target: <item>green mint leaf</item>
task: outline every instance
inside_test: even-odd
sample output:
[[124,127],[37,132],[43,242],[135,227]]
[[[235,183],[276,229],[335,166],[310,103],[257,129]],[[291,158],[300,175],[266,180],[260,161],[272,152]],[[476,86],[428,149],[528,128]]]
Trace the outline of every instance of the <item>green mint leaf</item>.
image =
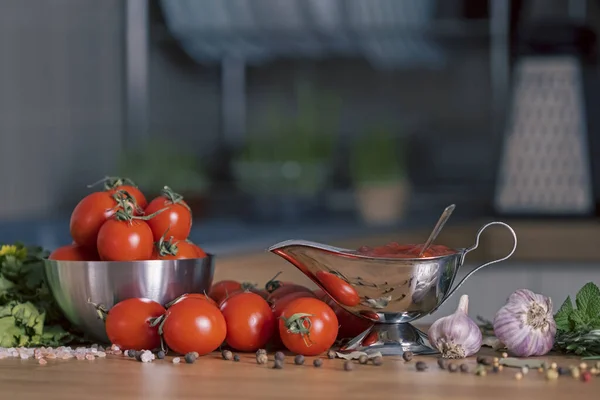
[[574,309],[569,316],[569,320],[571,324],[572,330],[576,331],[579,330],[587,330],[589,321],[588,316],[579,309]]
[[592,281],[583,286],[576,296],[576,302],[577,310],[584,314],[586,317],[585,319],[589,321],[597,318],[600,314],[600,290]]
[[568,296],[560,308],[557,312],[554,317],[556,324],[558,330],[567,332],[572,330],[573,327],[570,321],[570,316],[573,310],[572,299]]

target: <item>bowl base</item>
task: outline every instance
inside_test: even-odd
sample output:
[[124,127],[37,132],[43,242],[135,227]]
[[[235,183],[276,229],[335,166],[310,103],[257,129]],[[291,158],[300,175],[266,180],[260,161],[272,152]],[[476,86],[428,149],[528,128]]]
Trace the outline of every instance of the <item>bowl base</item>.
[[340,352],[347,353],[357,351],[369,353],[379,352],[384,356],[397,355],[401,355],[405,352],[409,351],[417,355],[427,355],[440,353],[431,346],[426,334],[409,323],[387,324],[376,323],[370,328],[340,348]]

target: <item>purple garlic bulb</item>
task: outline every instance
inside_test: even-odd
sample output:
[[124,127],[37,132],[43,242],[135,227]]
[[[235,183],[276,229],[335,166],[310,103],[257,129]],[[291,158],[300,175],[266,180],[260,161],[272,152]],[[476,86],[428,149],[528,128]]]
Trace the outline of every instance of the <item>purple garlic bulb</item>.
[[511,294],[506,304],[497,312],[493,322],[495,336],[505,345],[510,352],[519,357],[538,356],[545,355],[553,348],[556,331],[556,324],[553,317],[553,305],[551,299],[526,289],[520,289]]

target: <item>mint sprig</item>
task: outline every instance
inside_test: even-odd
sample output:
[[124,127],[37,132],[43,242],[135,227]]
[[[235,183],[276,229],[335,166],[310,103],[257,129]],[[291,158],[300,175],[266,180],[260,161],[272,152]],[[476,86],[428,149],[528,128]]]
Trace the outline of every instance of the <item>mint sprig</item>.
[[569,295],[554,317],[557,328],[556,347],[559,350],[580,355],[600,355],[600,337],[594,331],[600,330],[600,289],[593,282],[589,282],[582,287],[576,295],[574,305]]

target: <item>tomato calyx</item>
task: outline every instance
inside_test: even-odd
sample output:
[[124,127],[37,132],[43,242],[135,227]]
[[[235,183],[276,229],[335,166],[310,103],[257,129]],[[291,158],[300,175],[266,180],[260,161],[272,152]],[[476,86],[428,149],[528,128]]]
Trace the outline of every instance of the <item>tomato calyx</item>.
[[[166,303],[164,307],[167,308],[171,307],[173,305],[183,298],[190,295],[188,294],[190,293],[185,293],[171,301],[167,303]],[[206,298],[206,299],[210,299],[210,297],[205,292],[203,293]]]
[[312,343],[310,339],[310,331],[312,324],[310,317],[314,316],[313,314],[301,313],[297,313],[287,318],[283,316],[280,317],[283,321],[288,333],[293,334],[300,334],[302,337],[308,348]]
[[130,194],[123,190],[119,190],[112,196],[118,204],[118,209],[115,213],[114,217],[119,221],[124,221],[131,222],[135,219],[147,221],[153,218],[167,209],[168,208],[164,208],[159,210],[149,215],[135,215],[135,212],[140,209],[135,200]]
[[103,188],[107,191],[116,189],[121,186],[128,185],[126,186],[138,187],[132,179],[124,177],[114,177],[106,176],[98,181],[94,183],[86,186],[89,188],[96,186],[103,183]]
[[157,252],[160,257],[171,256],[175,256],[178,254],[179,250],[176,242],[174,242],[174,238],[172,237],[168,240],[164,240],[169,230],[168,228],[156,244]]
[[281,275],[283,271],[280,271],[265,284],[265,290],[269,293],[271,293],[277,289],[282,286],[282,282],[275,279],[280,275]]
[[127,210],[131,209],[131,213],[135,212],[139,214],[143,214],[143,210],[137,203],[136,199],[128,192],[126,190],[120,189],[115,192],[111,197],[116,201],[117,205],[112,209],[119,210]]
[[87,303],[93,306],[97,312],[98,318],[104,321],[108,315],[108,311],[104,305],[95,303],[90,300],[92,299],[88,299]]
[[190,211],[191,213],[191,210],[189,206],[184,202],[183,201],[184,197],[180,194],[173,191],[170,187],[166,186],[165,185],[161,191],[161,195],[166,198],[169,203],[172,204],[180,204]]

